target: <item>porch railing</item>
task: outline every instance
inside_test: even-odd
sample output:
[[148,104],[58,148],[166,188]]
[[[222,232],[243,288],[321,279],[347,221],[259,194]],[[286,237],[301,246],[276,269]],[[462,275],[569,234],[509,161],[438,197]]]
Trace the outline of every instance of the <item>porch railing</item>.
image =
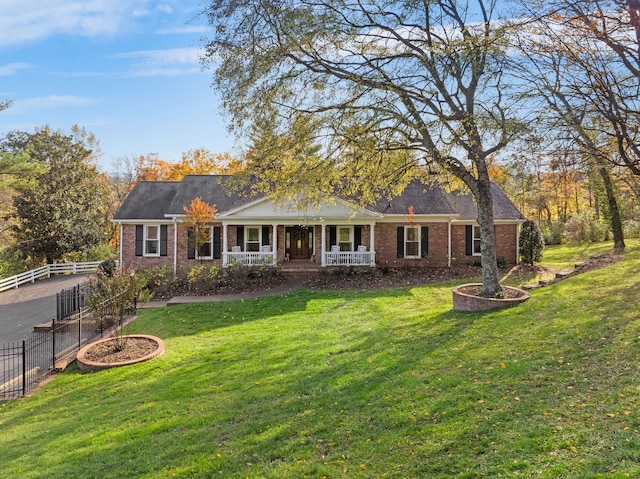
[[223,266],[228,266],[234,263],[245,264],[243,265],[252,266],[270,264],[274,264],[276,261],[275,255],[271,252],[227,252],[223,254]]
[[375,252],[373,251],[360,252],[356,251],[341,251],[339,252],[326,252],[324,255],[324,259],[323,266],[375,266]]

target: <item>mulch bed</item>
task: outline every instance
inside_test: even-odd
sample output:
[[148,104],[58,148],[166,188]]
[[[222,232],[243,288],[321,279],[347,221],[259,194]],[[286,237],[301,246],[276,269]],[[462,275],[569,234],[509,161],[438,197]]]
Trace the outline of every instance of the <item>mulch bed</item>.
[[150,339],[137,337],[131,337],[129,338],[121,338],[110,341],[98,343],[89,349],[85,356],[89,360],[102,363],[114,363],[138,359],[152,353],[158,349],[158,343]]

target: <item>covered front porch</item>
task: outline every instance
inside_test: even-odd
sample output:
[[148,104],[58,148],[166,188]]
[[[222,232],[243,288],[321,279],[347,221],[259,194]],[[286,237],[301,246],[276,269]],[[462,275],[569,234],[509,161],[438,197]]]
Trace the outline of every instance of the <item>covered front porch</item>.
[[221,214],[215,219],[221,222],[222,230],[221,250],[223,267],[236,263],[257,265],[281,263],[307,261],[323,267],[340,266],[375,266],[375,224],[381,215],[336,198],[322,203],[316,207],[299,208],[290,205],[276,204],[266,197],[255,202]]
[[222,223],[222,265],[226,267],[235,264],[254,266],[275,264],[279,262],[284,266],[308,262],[321,267],[375,266],[375,237],[374,233],[375,224],[318,224],[312,225],[278,224],[265,225],[252,224],[240,225]]

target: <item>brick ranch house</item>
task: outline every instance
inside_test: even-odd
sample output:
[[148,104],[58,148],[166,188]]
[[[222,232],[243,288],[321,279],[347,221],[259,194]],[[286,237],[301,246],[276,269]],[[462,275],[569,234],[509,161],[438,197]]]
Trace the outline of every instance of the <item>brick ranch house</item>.
[[[267,195],[252,195],[248,189],[240,192],[228,187],[231,177],[223,175],[190,175],[177,182],[138,182],[113,218],[120,227],[120,264],[135,270],[164,266],[172,267],[174,271],[204,262],[212,262],[224,266],[237,262],[250,265],[266,262],[312,262],[317,267],[386,265],[392,267],[407,265],[451,266],[453,260],[459,265],[480,260],[480,232],[476,221],[477,210],[471,195],[454,195],[435,185],[426,185],[416,180],[409,184],[400,196],[366,207],[359,207],[348,201],[335,197],[322,202],[318,209],[293,210],[274,203]],[[492,185],[497,239],[497,255],[510,263],[518,263],[519,226],[525,218],[497,185]],[[208,240],[196,248],[189,239],[193,233],[184,223],[186,216],[184,209],[198,196],[217,210],[213,223],[205,228],[204,235]],[[415,214],[408,215],[410,206]]]

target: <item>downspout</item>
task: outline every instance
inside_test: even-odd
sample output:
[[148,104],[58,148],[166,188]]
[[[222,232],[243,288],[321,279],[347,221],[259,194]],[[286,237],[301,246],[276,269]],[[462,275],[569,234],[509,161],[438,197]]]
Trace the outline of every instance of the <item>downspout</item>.
[[517,223],[516,226],[516,258],[515,265],[519,264],[520,251],[519,247],[520,229],[521,223]]
[[451,237],[451,218],[449,218],[448,221],[448,256],[447,254],[448,262],[448,267],[451,267],[451,256],[452,252]]
[[178,248],[177,250],[178,236],[177,229],[178,225],[176,216],[173,218],[174,226],[174,243],[173,264],[173,271],[174,279],[176,278],[177,274],[177,256]]
[[123,227],[121,222],[118,222],[119,232],[119,271],[121,275],[123,271]]

